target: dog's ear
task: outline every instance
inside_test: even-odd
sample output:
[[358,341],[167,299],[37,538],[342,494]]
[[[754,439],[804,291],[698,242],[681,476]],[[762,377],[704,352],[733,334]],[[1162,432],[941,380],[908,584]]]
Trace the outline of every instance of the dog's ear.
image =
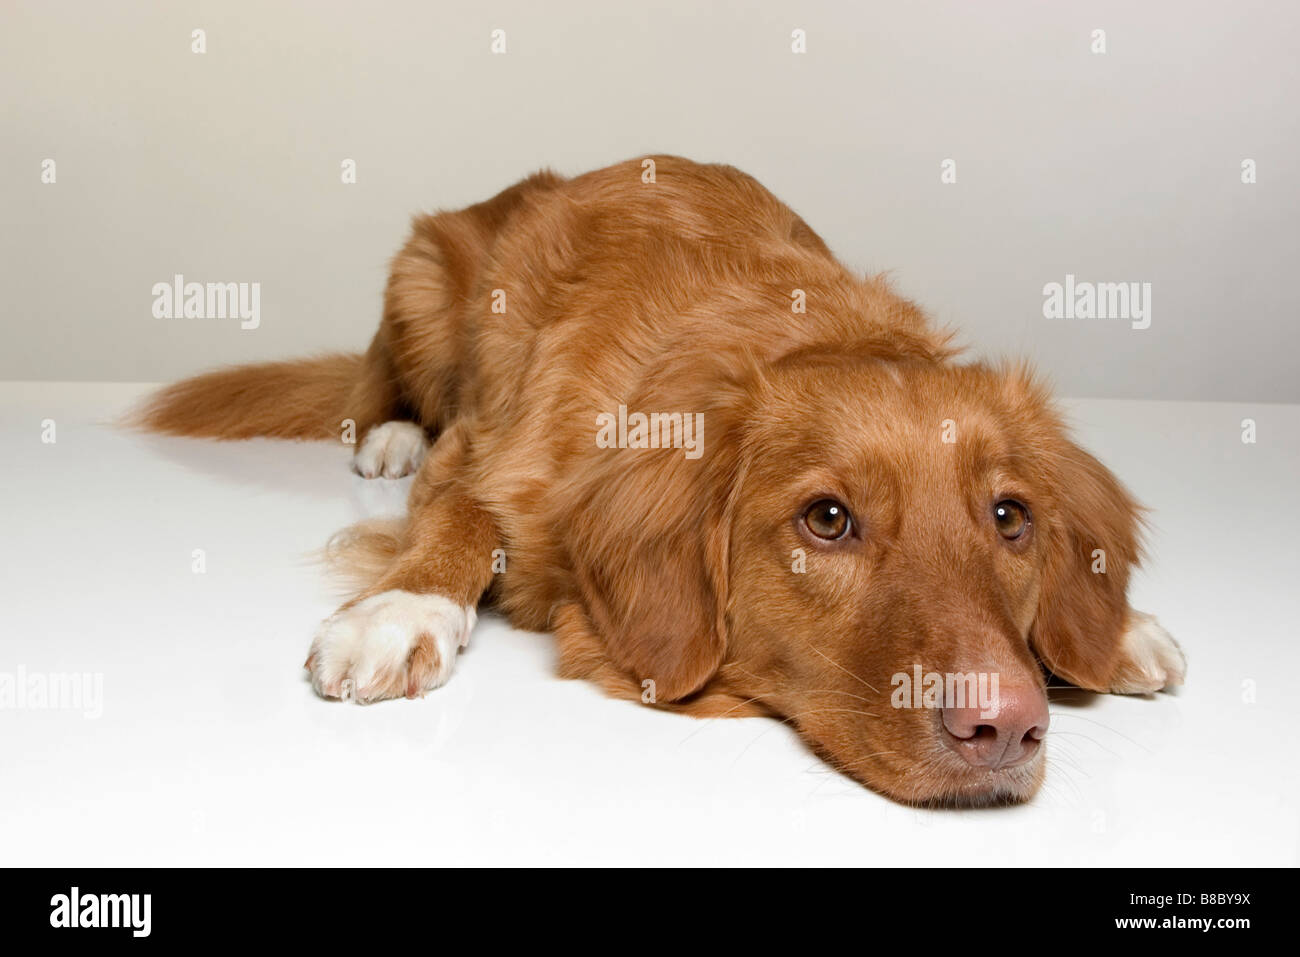
[[665,536],[639,542],[635,552],[608,556],[602,567],[588,567],[584,581],[588,611],[598,633],[604,638],[606,653],[615,664],[630,672],[652,700],[679,701],[702,688],[722,664],[726,649],[725,616],[726,590],[726,546],[720,523],[714,522],[713,527],[699,536]]
[[698,451],[676,448],[602,448],[583,484],[583,501],[568,538],[576,544],[571,559],[588,613],[611,661],[634,677],[655,701],[679,701],[702,689],[722,664],[726,651],[730,524],[743,473],[738,433],[741,421],[735,410],[738,394],[716,386],[709,395],[690,389],[652,390],[656,395],[641,395],[633,408],[677,410],[701,426]]
[[1050,528],[1045,529],[1048,555],[1043,574],[1037,612],[1030,638],[1034,650],[1053,672],[1084,689],[1110,691],[1115,671],[1122,663],[1122,639],[1129,615],[1127,589],[1130,573],[1138,563],[1140,551],[1141,511],[1129,493],[1097,459],[1068,442],[1062,442],[1051,469],[1056,501]]

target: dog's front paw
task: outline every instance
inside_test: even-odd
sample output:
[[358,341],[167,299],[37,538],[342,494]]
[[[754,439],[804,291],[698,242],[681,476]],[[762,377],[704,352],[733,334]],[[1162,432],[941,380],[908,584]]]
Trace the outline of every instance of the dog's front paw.
[[426,433],[417,423],[406,421],[388,421],[372,428],[367,432],[354,456],[353,465],[356,472],[369,479],[378,477],[397,478],[414,473],[422,462],[429,445]]
[[324,622],[314,640],[306,664],[315,690],[323,697],[368,702],[403,696],[414,698],[442,685],[450,676],[458,650],[466,644],[477,615],[474,608],[462,606],[443,596],[396,590],[375,595],[342,610]]
[[1155,692],[1164,688],[1182,684],[1186,673],[1186,657],[1177,643],[1158,623],[1153,616],[1130,610],[1121,644],[1121,658],[1111,678],[1110,692],[1135,694]]

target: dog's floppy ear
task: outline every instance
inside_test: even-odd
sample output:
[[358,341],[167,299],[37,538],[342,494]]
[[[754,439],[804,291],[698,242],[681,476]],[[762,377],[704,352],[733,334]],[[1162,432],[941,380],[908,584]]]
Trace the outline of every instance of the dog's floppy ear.
[[588,611],[611,660],[631,673],[649,695],[649,700],[677,701],[703,688],[721,664],[725,654],[726,546],[721,524],[716,522],[699,536],[664,536],[638,542],[635,552],[608,556],[602,567],[589,567],[583,581]]
[[743,473],[738,436],[737,393],[715,386],[708,395],[680,386],[672,390],[647,389],[630,408],[671,410],[702,424],[698,457],[680,448],[602,448],[584,483],[584,499],[569,538],[576,543],[572,560],[587,611],[611,661],[636,679],[650,700],[676,702],[700,690],[721,666],[726,650],[729,547],[731,517]]
[[1097,459],[1065,440],[1054,456],[1052,483],[1057,501],[1051,527],[1046,529],[1048,555],[1043,574],[1036,618],[1031,629],[1031,644],[1042,660],[1058,675],[1085,689],[1108,691],[1122,656],[1122,640],[1129,614],[1127,589],[1130,573],[1139,560],[1141,515],[1138,505],[1120,483]]

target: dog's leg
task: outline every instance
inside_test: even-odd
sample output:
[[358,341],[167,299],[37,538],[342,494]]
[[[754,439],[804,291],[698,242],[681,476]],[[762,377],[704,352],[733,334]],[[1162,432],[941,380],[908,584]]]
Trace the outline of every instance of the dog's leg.
[[359,441],[353,459],[353,470],[366,478],[399,478],[417,471],[430,445],[425,429],[414,420],[415,416],[403,400],[399,373],[393,362],[388,343],[389,329],[382,325],[365,356],[362,377],[353,388],[347,404],[348,413],[354,424]]
[[353,459],[353,469],[365,478],[400,478],[417,471],[426,454],[429,444],[426,432],[419,424],[410,421],[392,420],[380,424],[370,429],[360,443]]
[[458,424],[444,432],[421,468],[412,492],[410,518],[397,554],[376,582],[325,622],[315,638],[307,663],[314,687],[323,697],[350,698],[364,702],[402,696],[416,697],[443,684],[450,675],[459,649],[466,644],[476,619],[476,605],[492,579],[492,551],[499,544],[494,521],[458,480],[466,452],[466,427]]
[[383,319],[365,362],[365,378],[352,392],[359,443],[353,468],[366,478],[404,476],[417,470],[428,446],[425,428],[436,432],[449,427],[465,408],[460,392],[466,366],[470,363],[477,310],[470,305],[496,239],[512,216],[535,194],[557,187],[563,180],[550,173],[539,173],[505,190],[492,199],[461,210],[417,217],[409,240],[393,260],[385,293]]

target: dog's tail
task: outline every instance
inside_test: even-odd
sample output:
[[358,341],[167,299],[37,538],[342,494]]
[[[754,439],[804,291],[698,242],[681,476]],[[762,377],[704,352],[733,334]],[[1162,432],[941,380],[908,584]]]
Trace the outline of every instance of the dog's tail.
[[245,439],[260,436],[293,439],[326,439],[339,437],[355,392],[363,383],[365,357],[360,354],[335,354],[309,359],[274,362],[220,369],[166,386],[147,399],[127,420],[126,424],[160,433],[221,439]]

